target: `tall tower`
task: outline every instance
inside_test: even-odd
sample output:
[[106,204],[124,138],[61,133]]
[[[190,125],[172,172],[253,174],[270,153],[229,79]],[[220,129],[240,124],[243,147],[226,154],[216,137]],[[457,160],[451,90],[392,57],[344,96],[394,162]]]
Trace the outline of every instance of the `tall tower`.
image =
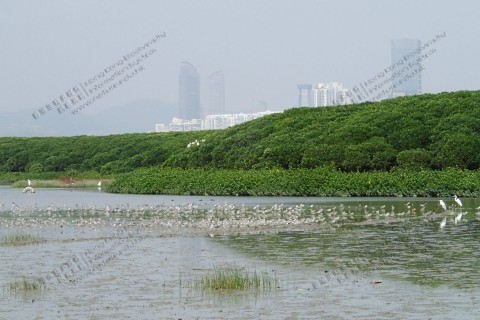
[[223,114],[225,113],[225,91],[224,76],[223,71],[220,70],[211,74],[208,78],[208,81],[207,85],[208,89],[208,101],[206,107],[204,111],[204,116],[210,115]]
[[[416,39],[396,39],[391,41],[391,50],[392,66],[403,59],[403,64],[395,68],[393,72],[406,69],[403,73],[392,78],[392,84],[396,84],[396,87],[392,91],[392,97],[417,95],[422,93],[422,79],[421,64],[417,60],[421,55],[421,41]],[[411,63],[413,66],[406,68]],[[398,82],[402,79],[402,83]]]
[[191,63],[184,61],[181,65],[180,71],[179,82],[179,104],[178,117],[185,120],[192,119],[201,119],[200,94],[200,84],[199,75],[196,69]]
[[298,101],[298,105],[299,107],[304,106],[312,106],[312,85],[306,84],[301,84],[297,85],[299,92]]

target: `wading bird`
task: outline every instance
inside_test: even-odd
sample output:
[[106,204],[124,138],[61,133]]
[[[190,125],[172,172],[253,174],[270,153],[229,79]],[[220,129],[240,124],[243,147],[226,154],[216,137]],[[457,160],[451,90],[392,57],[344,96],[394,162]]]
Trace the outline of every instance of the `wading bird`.
[[461,198],[456,197],[458,196],[456,194],[454,197],[456,203],[461,207],[463,206],[462,203],[463,202],[459,199]]
[[439,205],[444,209],[442,210],[447,210],[447,208],[446,204],[443,200],[439,200]]

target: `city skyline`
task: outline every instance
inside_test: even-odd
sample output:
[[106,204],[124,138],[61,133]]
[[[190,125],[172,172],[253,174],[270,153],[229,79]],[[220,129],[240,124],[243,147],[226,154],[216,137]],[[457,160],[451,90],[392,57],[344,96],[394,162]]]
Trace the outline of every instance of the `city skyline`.
[[[225,113],[251,113],[269,109],[278,111],[298,106],[298,84],[339,81],[349,89],[372,78],[391,64],[391,39],[419,39],[423,45],[438,34],[447,33],[447,37],[435,45],[435,53],[422,63],[422,93],[464,90],[479,90],[480,83],[475,67],[480,48],[476,41],[479,23],[476,14],[480,6],[477,1],[460,0],[455,3],[429,0],[421,1],[411,0],[380,2],[373,0],[348,1],[304,0],[226,1],[222,0],[196,1],[191,0],[165,1],[141,0],[134,4],[126,0],[67,2],[57,0],[35,1],[0,1],[0,43],[3,49],[0,61],[0,117],[6,120],[9,114],[22,113],[22,127],[35,126],[39,134],[50,132],[55,123],[67,123],[73,128],[81,115],[90,116],[109,111],[112,122],[123,121],[115,110],[120,106],[146,99],[159,103],[158,113],[151,117],[160,117],[171,111],[159,106],[179,103],[178,68],[182,61],[189,61],[205,79],[214,71],[221,70],[228,76],[224,87]],[[157,35],[164,33],[165,37],[154,46],[155,53],[143,61],[141,73],[74,115],[64,112],[56,117],[52,111],[36,120],[31,115],[69,89],[93,77]],[[203,104],[208,108],[206,81],[201,83],[205,87]],[[383,89],[373,93],[367,100],[383,94]],[[320,12],[332,13],[319,20]],[[11,132],[21,132],[12,127]]]
[[[423,67],[422,62],[435,52],[435,49],[426,52],[430,45],[423,48],[420,40],[416,39],[393,39],[391,42],[391,64],[380,74],[376,77],[359,85],[362,87],[351,90],[344,88],[342,82],[322,82],[310,84],[298,84],[298,107],[305,106],[320,107],[351,104],[352,103],[366,101],[379,101],[383,99],[417,95],[422,93],[422,73]],[[380,94],[375,97],[369,95],[379,90],[374,87],[387,87],[387,94],[383,93],[385,89]],[[435,36],[436,41],[446,36],[445,34]],[[356,100],[354,91],[360,92],[360,98]]]

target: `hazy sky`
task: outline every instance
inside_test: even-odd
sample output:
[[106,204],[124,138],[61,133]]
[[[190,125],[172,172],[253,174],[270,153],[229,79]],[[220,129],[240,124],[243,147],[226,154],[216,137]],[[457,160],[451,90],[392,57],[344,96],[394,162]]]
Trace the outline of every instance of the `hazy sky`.
[[445,31],[448,35],[434,46],[438,51],[424,62],[423,92],[434,92],[479,89],[480,25],[480,1],[476,0],[236,0],[135,0],[80,0],[76,1],[54,0],[0,0],[0,112],[27,109],[34,111],[73,86],[88,79],[158,34],[165,32],[167,36],[155,45],[157,52],[144,62],[145,70],[123,85],[88,107],[82,112],[91,113],[139,99],[146,98],[176,103],[178,99],[178,78],[181,61],[188,61],[196,67],[201,76],[202,91],[208,75],[218,70],[224,70],[226,85],[226,111],[250,111],[258,107],[258,101],[266,101],[270,110],[280,110],[297,105],[297,83],[341,81],[348,88],[376,74],[390,64],[390,40],[397,38],[415,38],[426,41]]

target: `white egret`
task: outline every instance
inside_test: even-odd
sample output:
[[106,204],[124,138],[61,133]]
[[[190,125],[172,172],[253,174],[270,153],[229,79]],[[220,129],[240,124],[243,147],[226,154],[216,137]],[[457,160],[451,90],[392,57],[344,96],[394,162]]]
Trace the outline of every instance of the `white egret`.
[[102,181],[100,180],[97,185],[99,187],[103,186],[102,185]]
[[31,180],[29,179],[27,179],[28,186],[31,186]]
[[463,206],[462,203],[463,202],[459,199],[461,198],[456,197],[458,196],[456,194],[454,197],[456,203],[461,207]]
[[441,221],[440,226],[440,228],[443,229],[445,227],[446,223],[446,218],[445,218]]
[[442,210],[447,210],[447,208],[446,203],[442,200],[440,198],[439,203],[439,205],[444,209]]

